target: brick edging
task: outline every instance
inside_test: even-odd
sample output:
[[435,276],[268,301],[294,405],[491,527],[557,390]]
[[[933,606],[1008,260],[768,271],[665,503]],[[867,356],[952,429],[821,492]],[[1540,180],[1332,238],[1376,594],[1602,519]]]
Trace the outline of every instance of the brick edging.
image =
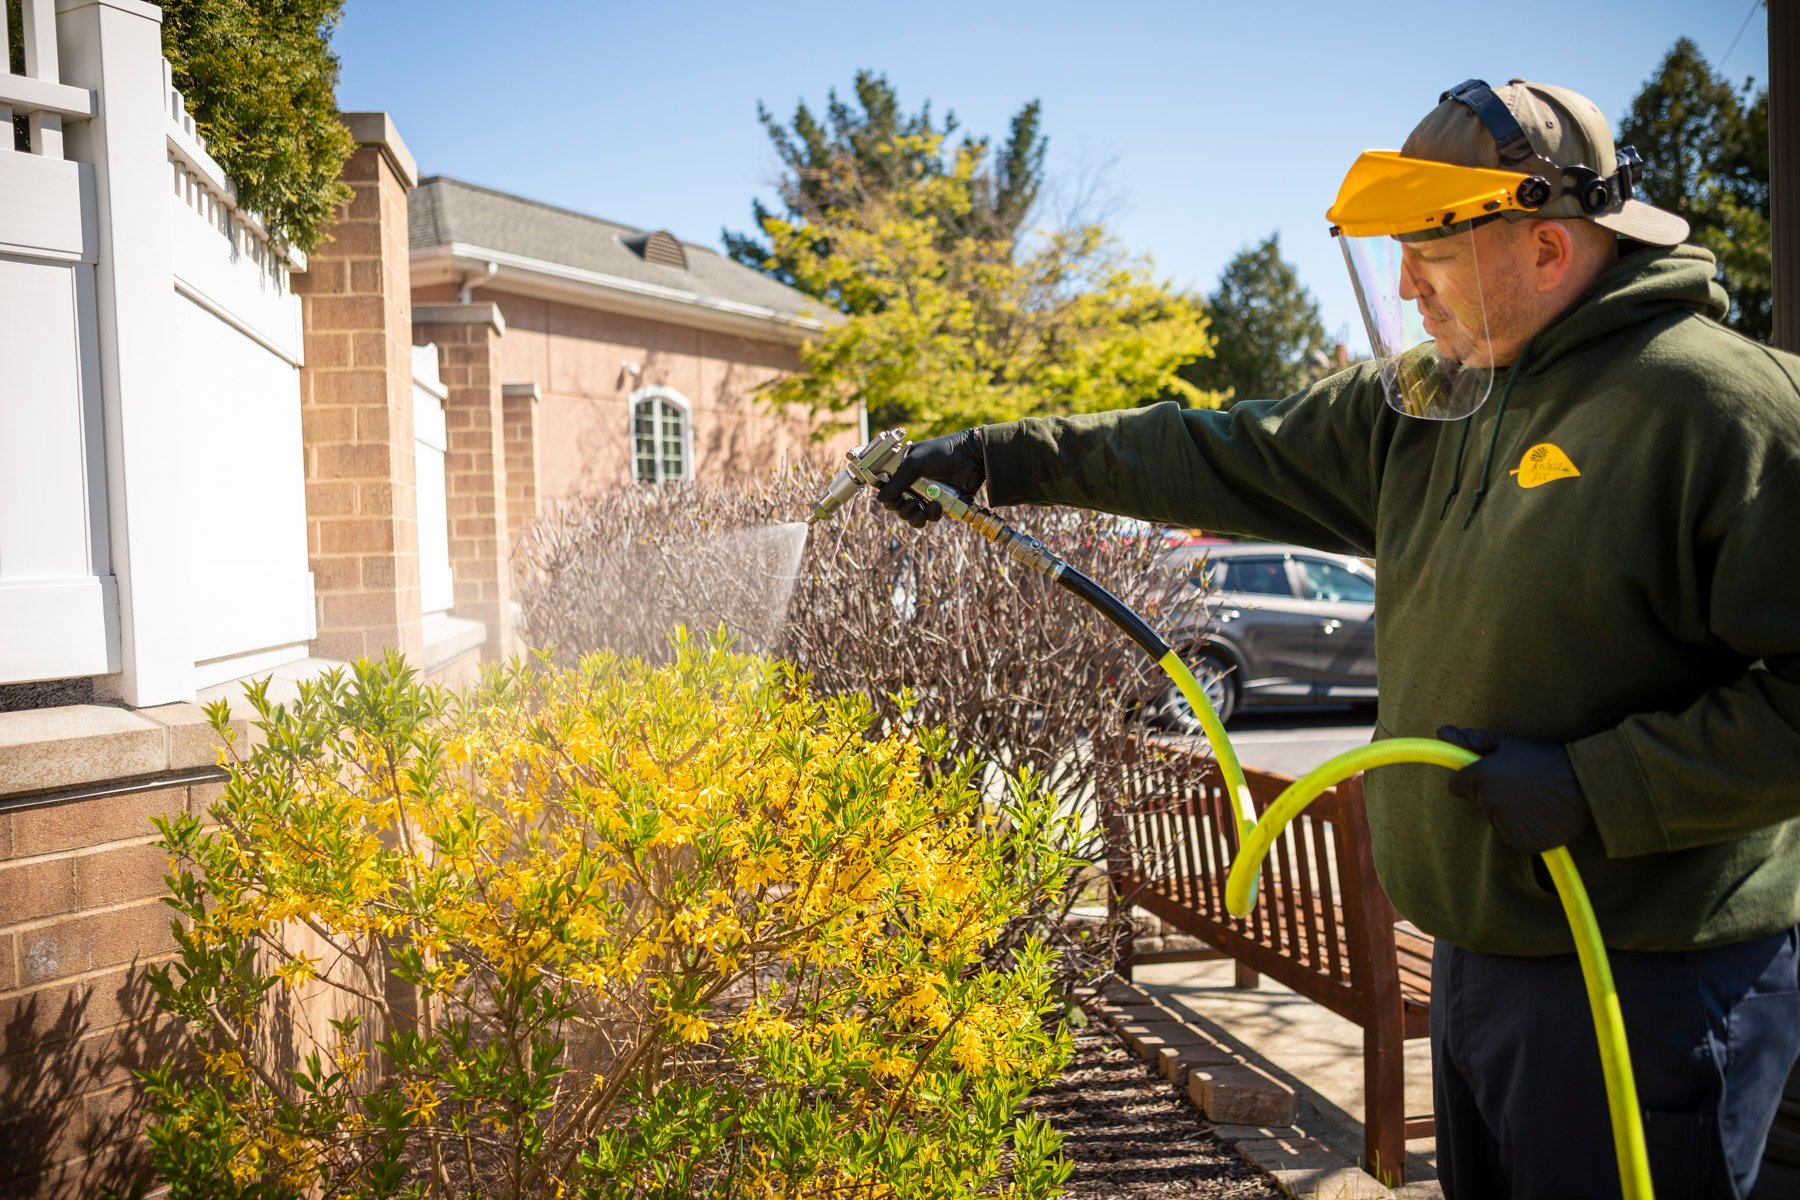
[[1072,997],[1091,1018],[1113,1030],[1134,1053],[1170,1081],[1180,1095],[1208,1121],[1212,1132],[1250,1163],[1268,1174],[1288,1196],[1360,1200],[1391,1200],[1396,1194],[1342,1155],[1294,1126],[1296,1091],[1242,1057],[1204,1029],[1187,1022],[1136,985],[1115,979],[1098,988],[1076,987]]

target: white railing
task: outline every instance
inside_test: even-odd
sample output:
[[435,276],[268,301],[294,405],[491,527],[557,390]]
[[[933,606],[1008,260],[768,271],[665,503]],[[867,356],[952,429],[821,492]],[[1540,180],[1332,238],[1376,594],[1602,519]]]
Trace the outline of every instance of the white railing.
[[[63,158],[63,122],[90,119],[94,114],[95,97],[91,91],[61,83],[54,0],[21,0],[21,33],[24,75],[10,74],[10,60],[0,72],[0,118],[9,126],[14,116],[27,118],[30,152],[49,159]],[[0,44],[10,45],[8,5],[0,4]],[[8,151],[12,149],[10,127],[4,131]]]
[[444,410],[448,392],[439,375],[438,350],[435,344],[412,347],[413,413],[415,436],[415,468],[420,564],[422,616],[429,617],[447,612],[454,606],[454,586],[449,552],[445,466],[448,437]]
[[176,194],[227,242],[233,259],[244,258],[256,271],[244,277],[267,283],[269,290],[285,299],[290,298],[288,269],[306,270],[305,256],[291,247],[276,243],[265,228],[262,218],[238,203],[235,188],[220,165],[211,157],[179,90],[174,86],[170,67],[166,61],[161,64],[167,151]]
[[160,53],[160,9],[141,0],[24,0],[26,75],[0,74],[0,116],[27,115],[31,148],[21,153],[0,127],[0,526],[0,682],[104,675],[103,692],[140,706],[191,698],[196,688],[304,655],[314,631],[299,402],[300,308],[289,281],[305,260],[274,242],[198,139]]

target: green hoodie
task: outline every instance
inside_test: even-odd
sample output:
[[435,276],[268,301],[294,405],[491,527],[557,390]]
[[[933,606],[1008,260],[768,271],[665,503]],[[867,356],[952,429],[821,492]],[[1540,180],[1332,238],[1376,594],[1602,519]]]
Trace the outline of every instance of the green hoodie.
[[[1393,413],[1370,365],[1357,366],[1283,401],[1244,401],[1226,412],[1157,407],[992,426],[986,432],[990,501],[1073,505],[1376,557],[1381,736],[1431,736],[1443,722],[1566,742],[1595,823],[1571,845],[1608,944],[1619,949],[1686,949],[1756,938],[1800,922],[1800,358],[1772,351],[1717,324],[1727,305],[1705,250],[1632,249],[1537,340],[1473,418],[1445,425]],[[1568,927],[1541,863],[1507,848],[1473,806],[1448,794],[1442,769],[1406,765],[1373,771],[1365,784],[1375,864],[1398,910],[1430,933],[1479,952],[1544,955],[1573,949]]]

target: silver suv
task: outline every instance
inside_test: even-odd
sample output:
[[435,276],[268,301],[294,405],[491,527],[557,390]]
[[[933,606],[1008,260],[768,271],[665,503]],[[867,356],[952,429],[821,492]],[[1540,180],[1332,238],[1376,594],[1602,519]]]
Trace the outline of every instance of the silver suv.
[[[1251,707],[1304,704],[1372,704],[1377,698],[1374,641],[1375,574],[1364,560],[1280,543],[1232,543],[1176,547],[1168,552],[1161,565],[1175,580],[1171,589],[1202,589],[1209,593],[1188,625],[1163,632],[1196,673],[1222,720]],[[1156,701],[1152,716],[1163,725],[1186,733],[1199,726],[1184,698],[1171,686]]]

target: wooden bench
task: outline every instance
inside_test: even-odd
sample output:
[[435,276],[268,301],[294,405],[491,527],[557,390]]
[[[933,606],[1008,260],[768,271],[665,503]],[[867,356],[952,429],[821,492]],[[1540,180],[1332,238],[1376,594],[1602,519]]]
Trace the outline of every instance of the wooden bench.
[[[1405,1116],[1402,1055],[1405,1040],[1428,1037],[1432,939],[1398,917],[1375,876],[1359,777],[1316,799],[1277,840],[1263,866],[1257,906],[1246,919],[1231,918],[1224,905],[1225,878],[1238,843],[1232,805],[1210,757],[1181,749],[1141,747],[1145,760],[1127,765],[1122,800],[1102,806],[1114,914],[1135,907],[1156,915],[1180,932],[1204,941],[1210,950],[1136,953],[1128,937],[1121,947],[1120,971],[1128,980],[1135,965],[1216,957],[1236,960],[1238,987],[1254,987],[1263,974],[1364,1029],[1365,1168],[1394,1184],[1403,1181],[1405,1141],[1433,1135],[1430,1116]],[[1292,780],[1287,775],[1246,771],[1257,812],[1261,813]],[[1171,769],[1147,765],[1158,755],[1172,757]]]

